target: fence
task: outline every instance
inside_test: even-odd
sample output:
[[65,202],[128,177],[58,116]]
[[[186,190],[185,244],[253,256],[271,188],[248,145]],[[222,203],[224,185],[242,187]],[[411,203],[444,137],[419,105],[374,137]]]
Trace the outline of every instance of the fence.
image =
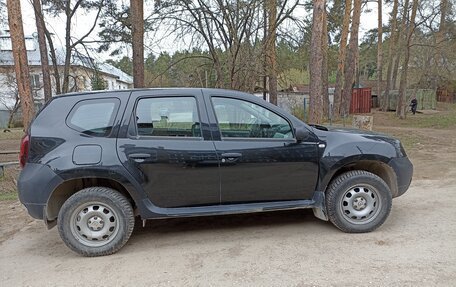
[[[299,118],[307,122],[308,120],[309,108],[309,104],[310,100],[308,94],[300,93],[279,93],[277,98],[278,102],[278,106],[287,111],[293,114]],[[370,113],[372,104],[371,92],[371,88],[361,88],[359,89],[353,89],[350,111],[351,114],[356,113]],[[329,93],[329,100],[328,115],[324,115],[331,119],[332,119],[332,111],[334,99],[333,91]]]
[[[436,96],[436,91],[428,89],[408,89],[406,92],[406,104],[409,105],[411,100],[415,95],[418,103],[417,110],[425,110],[436,109],[436,103],[437,105]],[[387,109],[392,111],[396,110],[399,93],[399,90],[392,90],[389,94],[388,105]]]
[[372,99],[371,88],[356,88],[352,90],[352,96],[349,113],[351,114],[366,113],[370,113],[371,111],[372,103]]
[[444,88],[440,88],[436,90],[437,97],[437,101],[440,102],[451,103],[455,103],[456,101],[456,92],[452,91],[447,90],[449,89]]

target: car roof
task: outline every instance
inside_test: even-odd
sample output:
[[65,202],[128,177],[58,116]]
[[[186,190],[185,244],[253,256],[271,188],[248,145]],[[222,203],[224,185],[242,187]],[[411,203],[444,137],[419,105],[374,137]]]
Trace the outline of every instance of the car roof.
[[304,123],[290,113],[285,111],[277,106],[270,103],[250,93],[240,91],[224,89],[212,88],[197,88],[175,87],[171,87],[169,88],[139,88],[120,90],[109,90],[93,91],[77,92],[69,93],[61,95],[54,96],[53,99],[96,94],[98,98],[99,97],[112,97],[114,93],[117,96],[123,96],[127,97],[133,92],[160,91],[158,90],[174,91],[178,91],[183,93],[202,92],[205,97],[212,95],[223,95],[223,92],[226,92],[228,96],[234,96],[248,100],[258,104],[260,104],[281,115],[285,115],[295,123]]
[[206,92],[215,91],[226,91],[231,93],[248,94],[248,93],[240,91],[224,89],[208,88],[197,88],[177,87],[171,87],[167,88],[135,88],[131,89],[113,90],[100,90],[90,91],[76,92],[72,92],[64,94],[55,95],[53,98],[57,98],[66,97],[86,95],[95,94],[105,95],[107,96],[113,93],[135,92],[138,91],[152,91],[165,90],[172,91],[174,90],[183,92],[188,91],[208,91]]

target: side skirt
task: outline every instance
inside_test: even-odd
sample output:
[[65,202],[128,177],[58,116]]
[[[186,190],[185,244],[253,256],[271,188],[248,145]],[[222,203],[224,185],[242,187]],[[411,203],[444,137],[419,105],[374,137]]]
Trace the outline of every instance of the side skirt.
[[149,211],[145,214],[141,213],[142,220],[175,217],[186,217],[209,216],[219,215],[238,214],[262,212],[285,210],[302,209],[312,208],[315,216],[327,222],[328,218],[326,213],[325,198],[324,192],[316,191],[311,200],[276,201],[274,202],[249,203],[241,204],[217,205],[193,207],[163,208],[155,206],[149,199],[144,199],[143,203]]

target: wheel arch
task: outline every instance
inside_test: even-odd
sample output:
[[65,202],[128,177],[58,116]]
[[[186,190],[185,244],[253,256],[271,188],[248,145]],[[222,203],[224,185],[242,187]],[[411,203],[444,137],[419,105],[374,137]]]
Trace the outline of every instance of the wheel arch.
[[88,187],[104,187],[114,189],[126,197],[130,202],[135,211],[136,207],[136,202],[132,195],[122,183],[112,178],[98,177],[77,177],[75,178],[67,179],[58,185],[52,192],[48,199],[45,209],[45,217],[44,219],[47,223],[49,227],[55,226],[55,222],[62,206],[67,199],[77,192]]
[[365,160],[356,160],[358,161],[348,163],[338,168],[331,176],[327,178],[323,184],[323,190],[327,190],[331,182],[340,175],[346,172],[354,170],[361,170],[365,171],[370,172],[380,177],[388,186],[391,192],[392,197],[396,197],[398,193],[397,177],[395,172],[391,166],[384,162],[379,160],[373,160],[367,159]]

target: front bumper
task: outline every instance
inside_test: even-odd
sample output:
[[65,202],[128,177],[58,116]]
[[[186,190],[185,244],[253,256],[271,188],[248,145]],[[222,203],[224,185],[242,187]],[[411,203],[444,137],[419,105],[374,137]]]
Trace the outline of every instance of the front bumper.
[[47,202],[52,192],[59,184],[64,180],[60,177],[46,165],[31,163],[27,163],[23,170],[21,172],[18,181],[18,192],[21,203],[27,208],[28,212],[33,218],[40,219],[45,219],[45,209],[47,205]]
[[403,157],[399,158],[393,158],[388,164],[392,167],[396,174],[397,180],[397,194],[393,194],[393,197],[397,197],[403,195],[408,189],[411,183],[412,178],[413,174],[413,165],[410,161],[408,157]]

